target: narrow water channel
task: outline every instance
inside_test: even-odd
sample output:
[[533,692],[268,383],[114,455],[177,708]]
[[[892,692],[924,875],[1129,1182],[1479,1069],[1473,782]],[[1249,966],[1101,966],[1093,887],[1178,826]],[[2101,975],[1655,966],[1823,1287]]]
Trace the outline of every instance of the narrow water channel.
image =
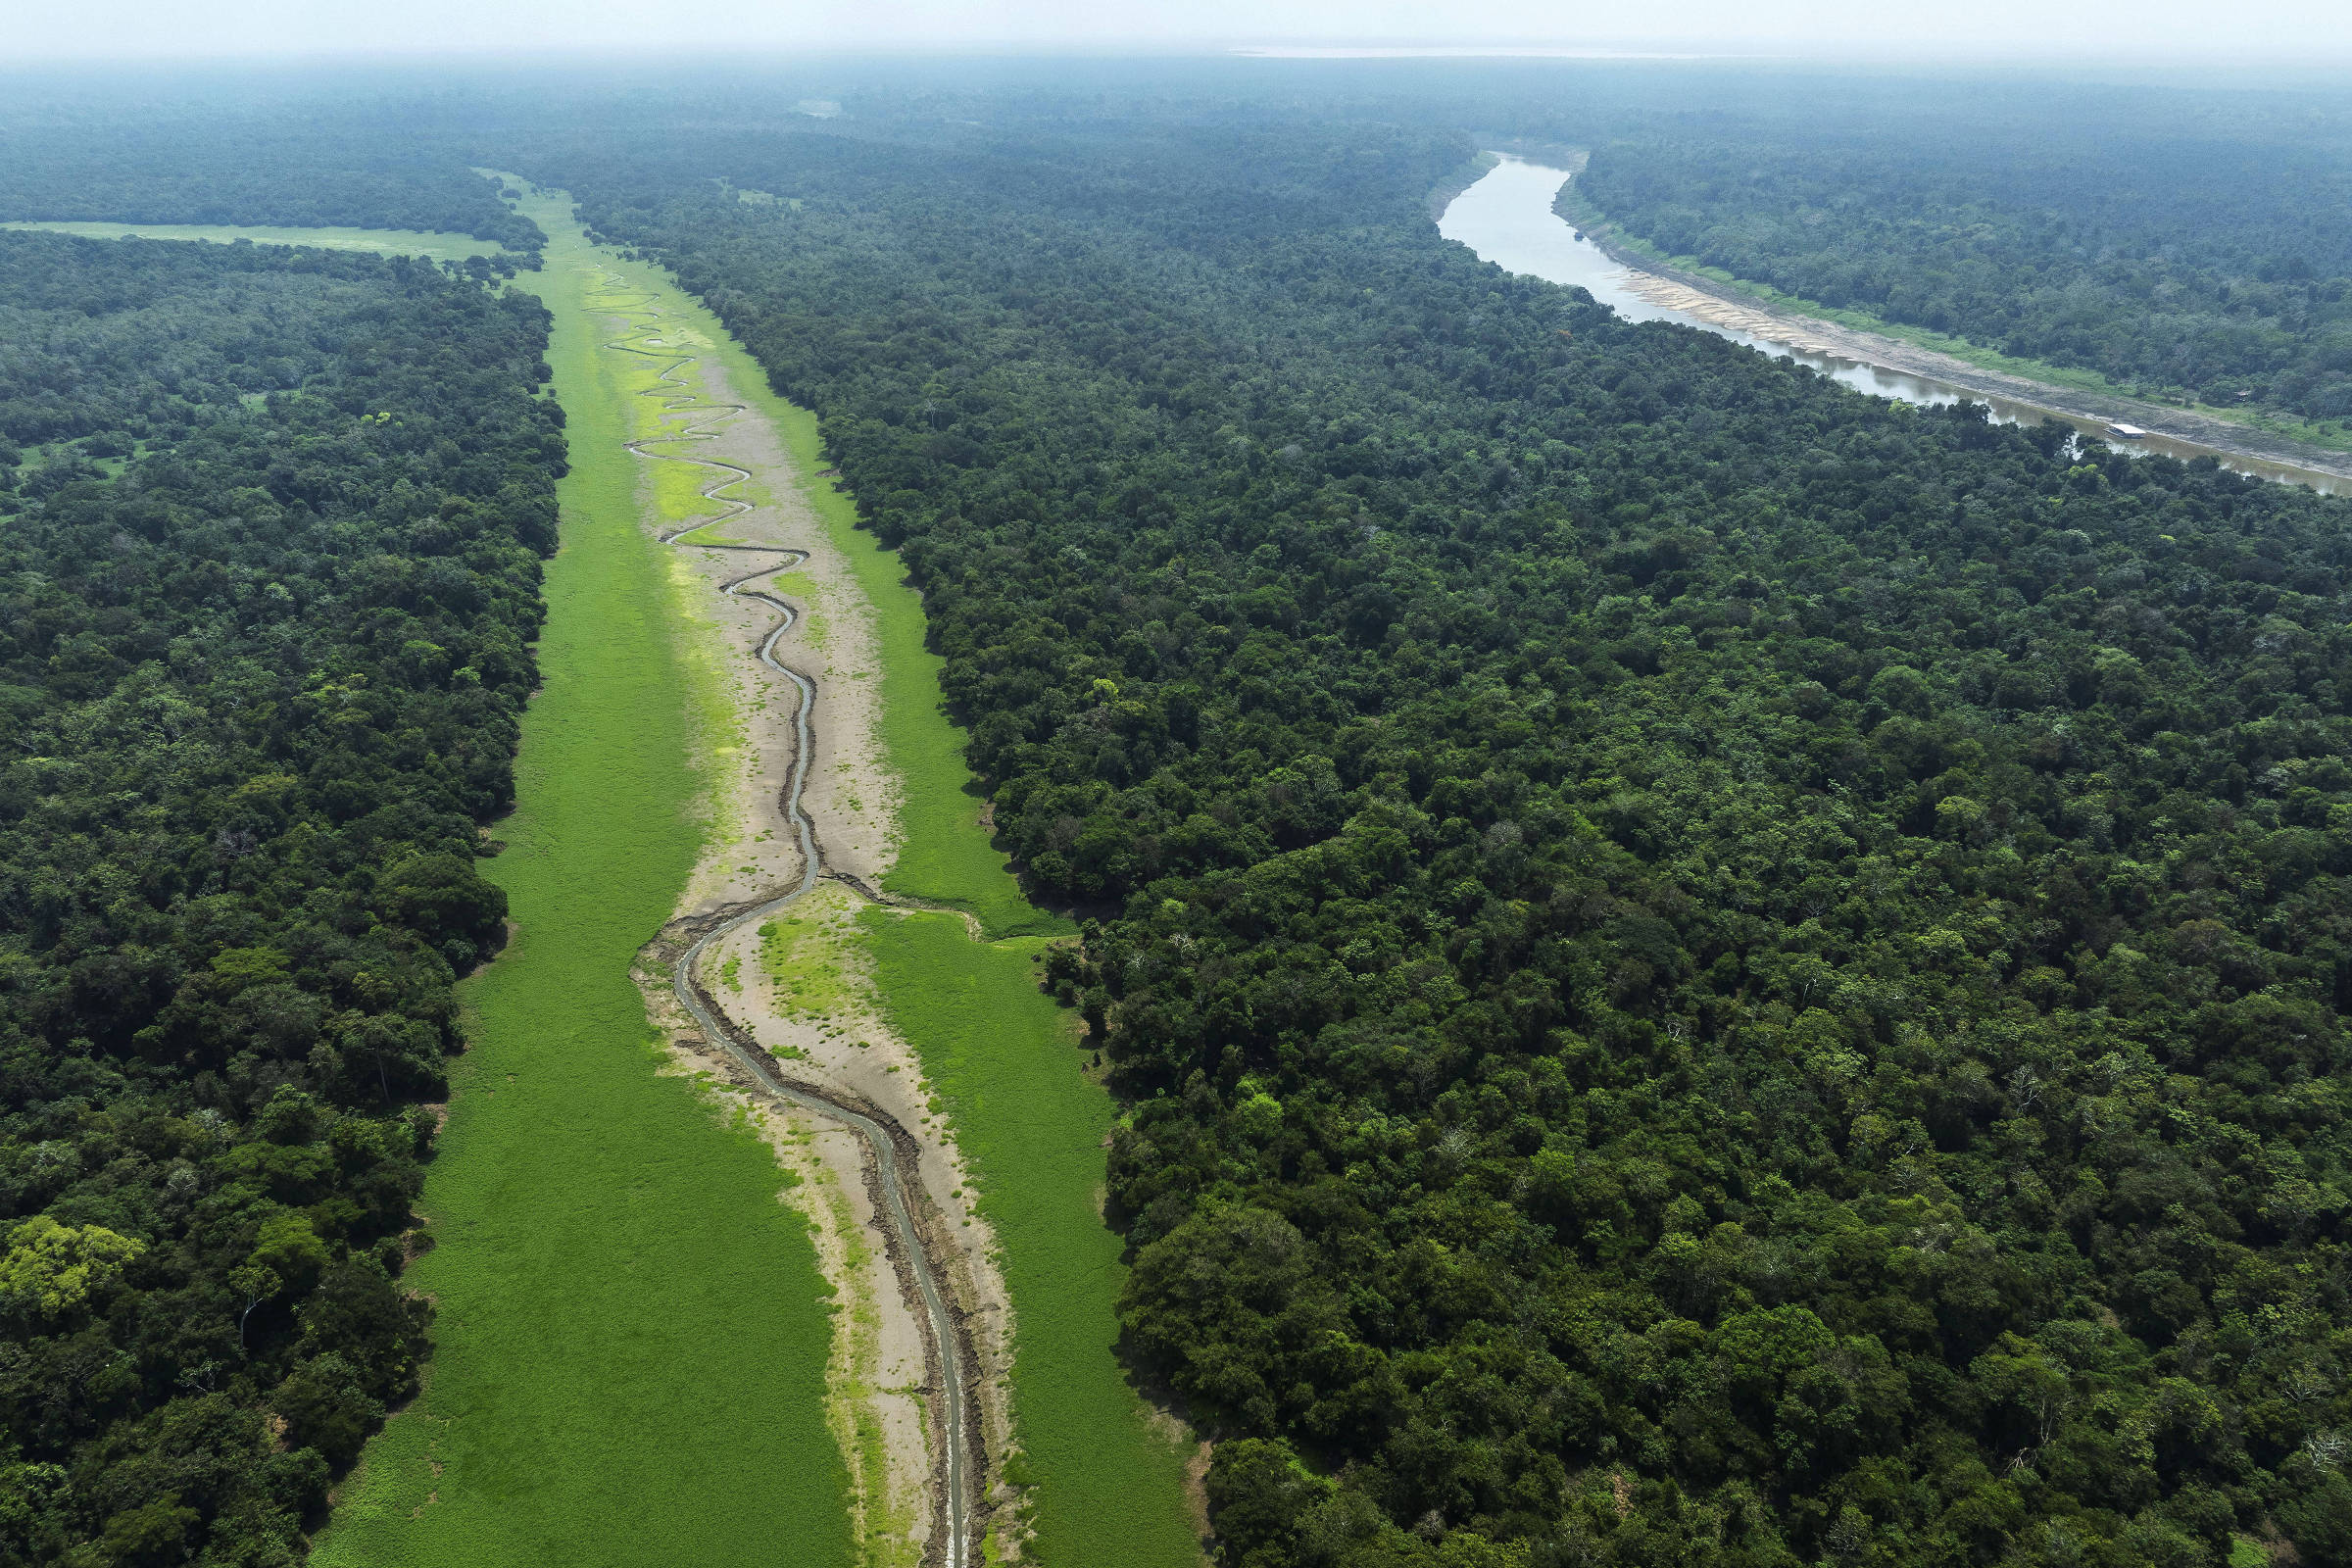
[[1453,200],[1438,221],[1441,233],[1509,271],[1583,288],[1632,321],[1659,320],[1691,326],[1798,363],[1864,393],[1927,406],[1966,401],[1985,404],[1998,422],[2036,422],[2054,418],[2076,426],[2085,442],[2099,442],[2135,455],[2159,453],[2180,458],[2214,457],[2233,472],[2305,485],[2327,494],[2352,494],[2352,480],[2156,434],[2129,442],[2110,440],[2101,421],[1808,347],[1795,341],[1729,326],[1655,302],[1637,289],[1641,276],[1585,238],[1553,211],[1554,201],[1574,172],[1503,154],[1499,164]]

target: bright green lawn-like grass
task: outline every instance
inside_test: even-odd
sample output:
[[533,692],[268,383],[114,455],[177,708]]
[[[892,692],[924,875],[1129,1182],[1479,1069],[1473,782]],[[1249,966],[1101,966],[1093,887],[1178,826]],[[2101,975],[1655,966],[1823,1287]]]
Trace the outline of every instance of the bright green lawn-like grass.
[[1040,957],[1049,941],[1033,938],[975,945],[956,915],[869,909],[861,917],[884,1009],[897,1031],[914,1045],[979,1187],[979,1209],[996,1231],[1015,1324],[1013,1408],[1023,1458],[1012,1474],[1035,1489],[1035,1557],[1050,1568],[1196,1568],[1200,1553],[1182,1492],[1185,1453],[1171,1435],[1155,1429],[1113,1353],[1116,1299],[1124,1278],[1120,1242],[1103,1224],[1098,1207],[1112,1109],[1107,1094],[1082,1072],[1075,1018],[1039,990]]
[[519,931],[506,954],[466,987],[472,1034],[423,1201],[437,1245],[407,1281],[437,1298],[436,1348],[425,1393],[370,1446],[313,1559],[331,1568],[673,1568],[772,1563],[826,1568],[851,1561],[841,1458],[823,1420],[829,1309],[805,1223],[777,1199],[782,1182],[771,1153],[748,1134],[723,1128],[691,1081],[660,1074],[660,1054],[627,969],[670,911],[699,851],[689,749],[692,668],[675,651],[666,565],[636,524],[641,472],[619,443],[630,427],[619,356],[601,349],[582,304],[594,252],[556,200],[525,208],[554,238],[538,287],[555,314],[552,365],[568,415],[572,471],[562,487],[564,548],[547,569],[548,621],[539,653],[545,687],[524,717],[517,812],[498,829],[512,847],[486,868],[509,891]]
[[[991,937],[1068,934],[1073,925],[1027,903],[981,821],[985,801],[977,792],[964,758],[965,735],[946,717],[939,693],[943,659],[929,650],[920,593],[907,583],[898,555],[858,526],[855,502],[827,478],[816,416],[775,394],[764,371],[709,309],[662,280],[661,338],[713,357],[725,370],[733,393],[779,430],[818,519],[849,564],[871,612],[878,643],[881,740],[901,787],[901,845],[884,886],[896,894],[971,912]],[[653,477],[666,516],[676,519],[723,510],[695,498],[696,487],[714,477],[709,470],[660,463]],[[724,530],[696,530],[692,542],[725,542]],[[755,482],[726,494],[756,500],[763,491]],[[622,269],[631,279],[652,277],[651,270],[633,264]],[[693,457],[696,447],[683,443],[659,449]]]
[[226,243],[241,239],[259,243],[365,251],[385,255],[413,255],[438,260],[455,260],[501,253],[499,242],[451,233],[332,227],[266,227],[225,225],[142,224],[64,220],[0,222],[0,228],[37,230],[93,238],[137,238]]

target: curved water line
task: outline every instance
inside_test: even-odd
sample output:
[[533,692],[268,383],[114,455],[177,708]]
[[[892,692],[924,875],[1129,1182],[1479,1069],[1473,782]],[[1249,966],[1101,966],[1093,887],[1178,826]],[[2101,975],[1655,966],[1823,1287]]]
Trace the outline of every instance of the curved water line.
[[[749,585],[806,563],[808,553],[791,548],[729,543],[683,546],[776,555],[784,559],[720,584],[720,592],[759,601],[780,616],[757,647],[760,661],[791,681],[797,693],[793,760],[781,802],[798,837],[803,868],[798,884],[780,895],[729,912],[695,939],[672,968],[672,993],[712,1043],[723,1046],[770,1096],[845,1124],[864,1141],[873,1155],[885,1211],[920,1297],[926,1330],[941,1368],[946,1568],[964,1568],[969,1556],[967,1397],[960,1336],[915,1216],[911,1174],[903,1166],[893,1129],[808,1084],[786,1078],[699,982],[698,963],[711,945],[752,922],[773,914],[809,893],[822,873],[822,850],[802,802],[812,746],[810,718],[816,693],[812,680],[775,657],[777,644],[799,619],[792,604]],[[751,470],[717,460],[646,450],[650,446],[678,441],[718,439],[713,422],[748,411],[747,405],[710,402],[674,377],[696,355],[663,355],[630,341],[655,330],[646,325],[602,347],[670,362],[656,373],[661,385],[638,394],[663,400],[664,413],[707,415],[671,434],[624,442],[639,457],[718,469],[723,475],[701,488],[702,497],[735,510],[660,535],[663,545],[680,545],[691,535],[755,511],[752,502],[718,494],[753,477]],[[646,302],[636,307],[587,307],[592,314],[659,318],[662,310]],[[873,902],[881,902],[860,884],[846,876],[840,880]],[[615,286],[626,281],[607,271]]]
[[[1450,200],[1438,220],[1440,233],[1507,270],[1580,288],[1630,321],[1660,320],[1682,324],[1797,363],[1865,394],[1924,405],[1984,403],[1999,422],[2036,423],[2052,416],[2075,426],[2083,442],[2132,453],[2159,452],[2184,460],[2211,455],[2235,471],[2338,495],[2352,492],[2352,459],[2190,410],[2032,379],[2023,373],[1980,366],[1937,350],[1805,315],[1793,307],[1767,304],[1707,278],[1626,249],[1598,228],[1591,236],[1558,215],[1555,203],[1581,171],[1501,153],[1499,162]],[[2149,434],[2124,444],[2109,437],[2114,420],[2146,424]]]

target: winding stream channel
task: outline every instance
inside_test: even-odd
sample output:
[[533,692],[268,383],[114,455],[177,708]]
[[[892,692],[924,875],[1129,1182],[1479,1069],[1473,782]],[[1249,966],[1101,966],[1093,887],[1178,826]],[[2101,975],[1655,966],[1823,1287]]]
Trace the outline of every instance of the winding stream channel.
[[[1498,164],[1450,202],[1439,220],[1440,232],[1507,270],[1585,289],[1631,321],[1660,320],[1691,326],[1798,363],[1860,392],[1926,405],[1984,403],[1997,422],[2036,422],[2053,417],[2074,425],[2084,442],[2104,443],[2132,454],[2161,453],[2185,460],[2209,456],[2234,471],[2336,494],[2352,494],[2352,465],[2340,472],[2291,462],[2162,433],[2166,411],[2111,399],[2122,415],[2084,411],[2097,396],[2045,387],[2049,401],[1986,389],[1995,383],[2021,393],[2036,384],[1987,372],[1977,375],[1954,360],[1955,372],[1986,384],[1969,385],[1880,361],[1937,362],[1948,357],[1701,290],[1690,280],[1653,275],[1614,257],[1554,213],[1554,203],[1577,172],[1497,153]],[[2120,416],[2147,426],[2148,436],[2127,442],[2109,440],[2107,421]]]
[[[798,837],[802,871],[798,883],[779,895],[725,910],[695,937],[670,971],[673,995],[713,1045],[722,1046],[767,1095],[844,1125],[863,1141],[872,1157],[893,1242],[910,1270],[920,1300],[929,1357],[941,1380],[941,1492],[946,1568],[962,1568],[971,1559],[969,1515],[971,1426],[964,1346],[915,1208],[912,1182],[899,1145],[911,1136],[808,1083],[785,1077],[749,1029],[729,1016],[698,971],[705,954],[734,931],[776,914],[808,894],[825,876],[823,851],[802,802],[812,749],[811,716],[817,691],[811,678],[777,658],[776,647],[800,617],[791,603],[752,585],[806,563],[808,553],[784,547],[687,541],[755,510],[754,503],[722,493],[753,478],[751,470],[718,460],[652,449],[680,442],[718,440],[717,423],[751,412],[745,405],[710,401],[679,378],[698,356],[667,350],[655,336],[662,310],[648,303],[636,306],[594,305],[593,315],[629,318],[632,329],[603,347],[666,362],[656,373],[660,384],[639,394],[660,400],[664,413],[693,416],[677,431],[624,443],[638,457],[716,470],[699,494],[730,511],[690,521],[661,536],[662,544],[686,549],[720,549],[776,557],[773,563],[723,582],[722,592],[760,602],[779,616],[758,644],[757,658],[789,680],[796,691],[793,758],[781,805]],[[869,901],[882,902],[854,877],[834,877]],[[625,289],[625,279],[607,273],[614,288]]]

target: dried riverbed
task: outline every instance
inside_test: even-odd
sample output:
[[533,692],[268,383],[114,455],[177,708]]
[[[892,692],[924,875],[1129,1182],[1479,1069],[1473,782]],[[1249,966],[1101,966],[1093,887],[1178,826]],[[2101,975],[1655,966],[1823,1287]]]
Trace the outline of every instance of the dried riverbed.
[[838,1297],[828,1414],[851,1478],[853,1532],[868,1563],[968,1563],[989,1488],[986,1455],[1002,1451],[1005,1307],[984,1226],[970,1210],[964,1171],[912,1052],[883,1021],[852,922],[892,861],[898,793],[876,735],[876,640],[858,585],[810,504],[781,435],[740,392],[715,354],[715,323],[662,279],[613,272],[591,302],[612,351],[634,359],[645,409],[633,450],[646,461],[651,524],[672,551],[677,620],[710,696],[699,717],[709,802],[704,854],[674,918],[637,966],[649,1006],[682,1068],[706,1078],[802,1178],[793,1189]]

